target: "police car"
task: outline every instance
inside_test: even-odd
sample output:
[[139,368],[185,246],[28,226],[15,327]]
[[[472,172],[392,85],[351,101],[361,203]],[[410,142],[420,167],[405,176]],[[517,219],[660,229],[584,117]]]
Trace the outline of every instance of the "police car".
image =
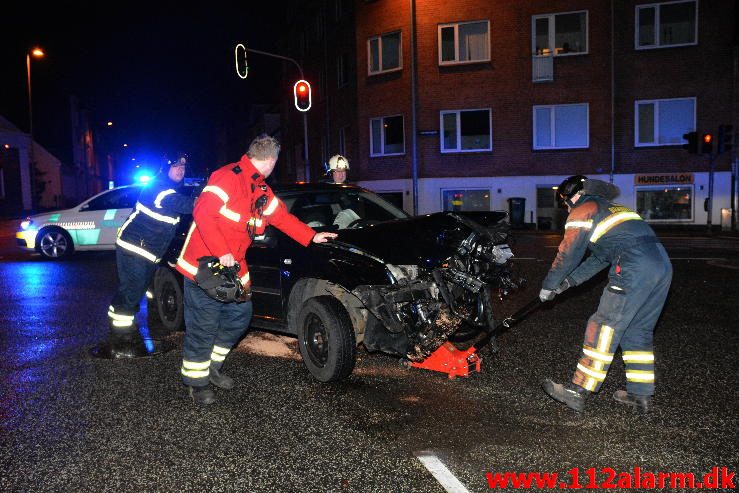
[[43,257],[54,260],[66,257],[74,251],[115,250],[115,243],[118,230],[132,211],[141,190],[141,185],[130,185],[107,190],[96,195],[72,208],[33,215],[21,222],[20,229],[16,234],[17,245],[26,250],[39,252]]

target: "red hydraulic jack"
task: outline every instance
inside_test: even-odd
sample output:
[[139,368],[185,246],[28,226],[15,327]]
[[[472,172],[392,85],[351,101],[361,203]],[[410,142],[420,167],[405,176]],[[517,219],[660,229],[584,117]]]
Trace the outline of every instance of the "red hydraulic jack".
[[469,377],[470,367],[474,366],[474,371],[481,372],[481,359],[479,355],[475,354],[477,349],[473,346],[466,350],[459,350],[451,343],[447,341],[424,360],[420,362],[410,362],[411,367],[447,373],[450,380],[458,376]]
[[[474,345],[464,351],[456,348],[453,344],[447,341],[422,362],[413,362],[405,361],[403,365],[446,373],[451,381],[458,376],[469,377],[470,369],[474,364],[474,372],[481,372],[481,357],[475,352],[479,349]],[[510,328],[541,306],[542,302],[537,296],[517,312],[503,320],[500,333]]]

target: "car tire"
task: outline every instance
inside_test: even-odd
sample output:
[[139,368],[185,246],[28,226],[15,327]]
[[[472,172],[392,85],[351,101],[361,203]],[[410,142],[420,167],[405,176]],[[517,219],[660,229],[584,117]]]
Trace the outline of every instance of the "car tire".
[[153,288],[153,298],[147,298],[147,320],[151,337],[157,337],[166,336],[173,332],[184,330],[184,302],[182,281],[171,269],[159,267],[154,277]]
[[63,229],[56,227],[48,227],[39,231],[36,242],[36,249],[44,258],[52,260],[58,260],[69,256],[74,250],[74,245],[71,236]]
[[304,363],[312,375],[321,382],[328,382],[340,380],[351,374],[355,365],[356,357],[356,345],[354,331],[350,320],[345,310],[337,300],[329,297],[318,297],[307,300],[298,315],[298,345]]

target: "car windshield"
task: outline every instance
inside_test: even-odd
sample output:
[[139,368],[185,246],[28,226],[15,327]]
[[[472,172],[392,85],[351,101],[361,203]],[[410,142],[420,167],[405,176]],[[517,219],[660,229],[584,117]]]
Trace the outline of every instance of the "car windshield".
[[281,197],[289,211],[309,226],[314,228],[347,229],[359,228],[381,222],[409,217],[406,213],[383,199],[377,195],[359,190],[341,189],[342,190],[305,193],[297,195],[285,195]]

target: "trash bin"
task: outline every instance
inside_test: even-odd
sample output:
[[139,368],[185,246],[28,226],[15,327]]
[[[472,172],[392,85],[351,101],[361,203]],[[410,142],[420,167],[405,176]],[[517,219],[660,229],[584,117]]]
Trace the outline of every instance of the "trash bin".
[[731,223],[732,209],[728,208],[721,208],[721,231],[731,231]]
[[525,198],[521,197],[512,197],[507,199],[509,206],[509,218],[511,226],[514,227],[523,228],[524,224],[525,214]]

